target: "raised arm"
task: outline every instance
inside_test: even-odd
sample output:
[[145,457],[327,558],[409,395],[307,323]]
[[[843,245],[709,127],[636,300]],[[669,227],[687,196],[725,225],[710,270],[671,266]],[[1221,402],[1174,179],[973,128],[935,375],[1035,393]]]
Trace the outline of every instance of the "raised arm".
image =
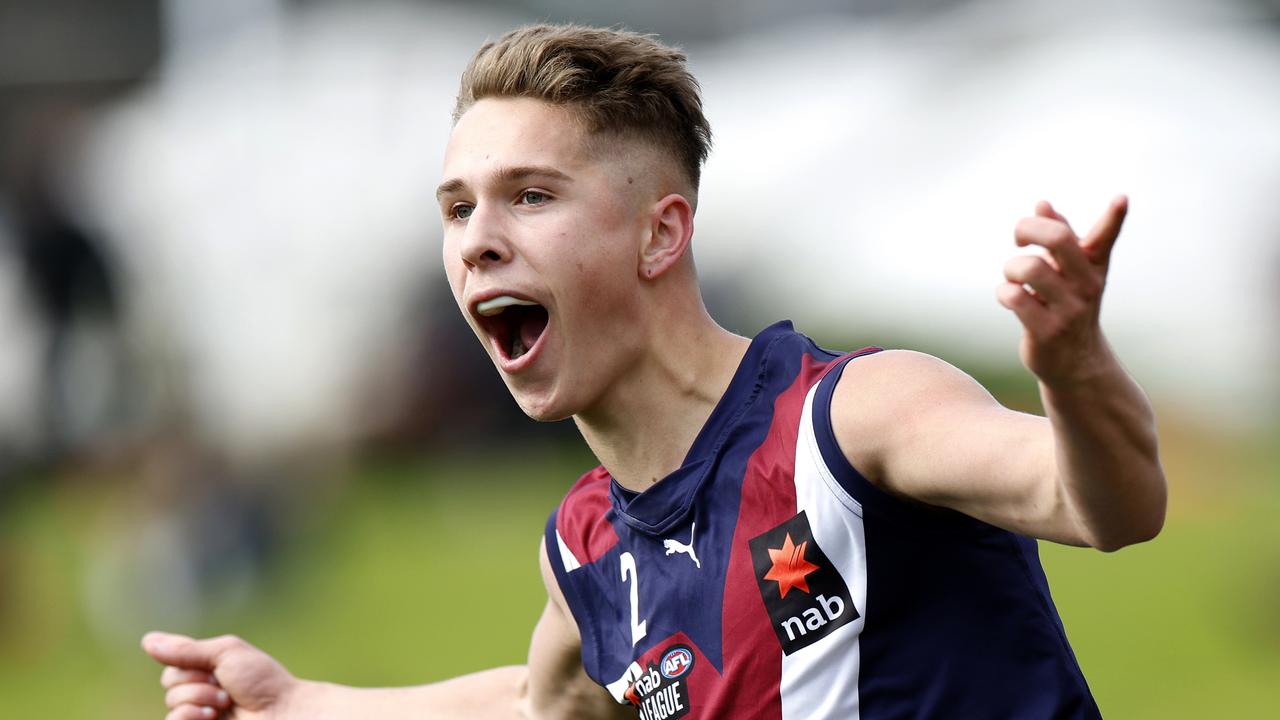
[[1154,419],[1147,397],[1119,363],[1100,329],[1099,309],[1111,252],[1127,210],[1127,198],[1114,200],[1104,216],[1083,239],[1046,203],[1038,204],[1035,216],[1020,221],[1014,234],[1018,244],[1043,247],[1045,254],[1016,257],[1005,266],[1006,282],[997,290],[999,302],[1014,311],[1024,326],[1021,360],[1037,376],[1047,418],[1009,411],[964,373],[928,355],[895,351],[862,358],[843,375],[832,403],[833,428],[846,455],[872,482],[894,494],[925,503],[948,507],[1021,534],[1109,551],[1154,537],[1163,525],[1167,489],[1157,453]]
[[154,632],[143,638],[143,648],[166,667],[161,675],[170,712],[165,720],[209,720],[220,715],[237,720],[341,720],[373,717],[382,720],[437,718],[454,718],[506,720],[512,718],[613,718],[623,711],[604,690],[589,679],[581,667],[579,636],[549,567],[545,546],[539,551],[543,577],[550,597],[531,639],[528,665],[498,668],[428,685],[398,688],[356,688],[295,678],[273,658],[237,637],[227,636],[205,640]]

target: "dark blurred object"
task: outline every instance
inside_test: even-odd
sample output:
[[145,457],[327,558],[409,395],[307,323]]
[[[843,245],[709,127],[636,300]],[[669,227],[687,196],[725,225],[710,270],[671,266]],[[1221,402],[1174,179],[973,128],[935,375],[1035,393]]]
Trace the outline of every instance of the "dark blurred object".
[[15,133],[17,144],[11,159],[8,187],[11,192],[11,208],[19,253],[42,319],[55,326],[65,326],[79,307],[95,315],[113,316],[116,312],[116,294],[110,269],[101,243],[80,226],[60,199],[56,187],[57,153],[74,129],[79,113],[72,105],[44,109],[24,117]]
[[68,206],[58,181],[62,152],[73,144],[83,114],[74,102],[48,103],[20,114],[9,135],[13,143],[3,174],[16,253],[37,318],[45,334],[41,404],[41,460],[54,462],[88,444],[109,421],[119,403],[120,372],[124,368],[120,328],[119,297],[116,275],[103,242],[81,226]]
[[62,182],[69,154],[73,151],[85,121],[97,106],[120,96],[151,74],[159,62],[161,49],[160,0],[0,0],[0,203],[12,240],[12,250],[25,278],[30,307],[45,334],[41,407],[43,417],[31,421],[41,427],[42,447],[36,451],[38,461],[55,461],[89,440],[96,427],[108,421],[121,390],[118,374],[124,365],[119,339],[120,293],[107,245],[78,219]]
[[[47,115],[52,107],[62,107],[52,114],[65,114],[71,106],[87,110],[96,103],[113,98],[147,78],[159,64],[161,51],[160,0],[0,0],[0,166],[9,167],[24,163],[15,162],[14,155],[27,154],[33,116]],[[12,187],[0,187],[0,195],[12,191]],[[48,154],[49,148],[41,148],[38,154]]]
[[93,86],[126,86],[149,73],[157,64],[160,53],[160,0],[0,0],[0,93],[0,105],[19,101],[18,94],[46,94],[60,88],[80,93]]

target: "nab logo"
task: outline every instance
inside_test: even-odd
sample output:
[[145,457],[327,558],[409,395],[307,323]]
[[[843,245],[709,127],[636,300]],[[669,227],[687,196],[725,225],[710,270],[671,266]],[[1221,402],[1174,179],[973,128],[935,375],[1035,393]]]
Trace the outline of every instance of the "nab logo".
[[788,655],[812,644],[859,617],[846,583],[813,538],[807,515],[803,511],[782,524],[750,540],[749,545],[760,591],[784,654]]

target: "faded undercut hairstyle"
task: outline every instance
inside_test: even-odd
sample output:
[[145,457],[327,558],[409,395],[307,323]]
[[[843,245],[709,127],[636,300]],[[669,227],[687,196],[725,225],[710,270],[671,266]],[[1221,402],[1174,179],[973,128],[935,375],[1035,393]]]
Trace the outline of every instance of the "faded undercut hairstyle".
[[699,84],[687,69],[685,53],[657,42],[656,37],[627,31],[568,25],[535,25],[516,29],[482,46],[463,73],[453,116],[454,123],[476,102],[484,98],[527,97],[570,108],[590,133],[637,137],[671,153],[697,192],[702,164],[710,153],[711,129],[703,113]]

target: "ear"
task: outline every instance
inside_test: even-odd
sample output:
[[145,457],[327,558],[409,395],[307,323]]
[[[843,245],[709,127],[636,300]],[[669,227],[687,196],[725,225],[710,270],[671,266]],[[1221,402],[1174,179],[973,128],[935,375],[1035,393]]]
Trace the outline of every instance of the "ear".
[[672,193],[659,200],[652,208],[648,235],[640,249],[638,269],[641,277],[649,279],[660,277],[681,260],[688,250],[693,230],[693,210],[688,200],[683,195]]

